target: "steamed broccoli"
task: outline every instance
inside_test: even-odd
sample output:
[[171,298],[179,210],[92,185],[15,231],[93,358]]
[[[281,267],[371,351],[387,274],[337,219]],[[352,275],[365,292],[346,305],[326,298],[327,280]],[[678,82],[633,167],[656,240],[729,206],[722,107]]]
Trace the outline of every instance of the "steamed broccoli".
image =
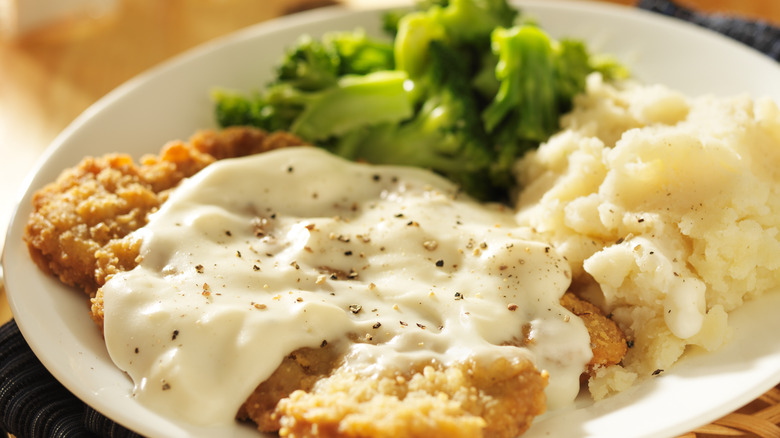
[[289,49],[277,70],[276,83],[285,83],[301,90],[312,91],[334,86],[341,76],[350,75],[362,75],[379,71],[393,70],[395,66],[394,54],[392,45],[386,42],[368,38],[362,29],[351,32],[333,32],[325,34],[321,39],[315,39],[308,35],[303,35],[295,45]]
[[288,130],[345,158],[380,164],[396,164],[423,167],[440,173],[460,184],[466,192],[482,200],[506,200],[513,184],[511,170],[516,159],[558,130],[559,116],[571,108],[574,96],[584,90],[586,75],[600,70],[608,79],[628,74],[614,59],[590,56],[583,43],[572,40],[554,40],[535,25],[518,24],[519,11],[504,0],[421,0],[413,10],[387,13],[382,24],[390,36],[390,41],[370,38],[361,31],[328,33],[317,39],[305,36],[284,55],[274,80],[253,96],[224,91],[215,93],[217,121],[221,125],[251,125],[270,130]]
[[221,90],[215,92],[217,122],[222,126],[241,125],[256,126],[270,131],[286,130],[312,142],[346,134],[352,130],[363,126],[388,122],[397,123],[410,117],[413,113],[413,107],[406,86],[407,76],[404,72],[388,70],[362,75],[349,75],[340,77],[332,86],[315,91],[305,91],[285,82],[273,84],[262,93],[247,97],[239,94]]
[[[496,28],[491,35],[492,50],[495,60],[495,85],[483,79],[481,86],[494,96],[482,113],[485,128],[493,139],[498,151],[497,157],[492,167],[494,180],[509,183],[511,168],[516,158],[548,138],[559,129],[559,118],[572,108],[574,97],[585,89],[586,76],[595,71],[601,71],[607,78],[627,76],[627,71],[609,57],[597,59],[589,55],[585,46],[581,41],[565,39],[558,41],[552,38],[536,25],[525,24],[507,28]],[[494,91],[489,87],[496,87]]]
[[395,70],[392,44],[367,37],[361,29],[350,32],[331,32],[318,40],[306,35],[300,38],[295,46],[288,50],[277,70],[276,78],[262,91],[249,96],[225,90],[217,90],[212,94],[216,104],[216,119],[220,126],[248,125],[270,130],[288,130],[310,141],[315,141],[334,135],[341,135],[358,126],[387,122],[397,122],[409,117],[413,110],[405,83],[407,75]]
[[376,163],[388,163],[423,167],[439,172],[462,186],[465,191],[481,199],[496,198],[488,173],[493,156],[490,142],[482,126],[478,105],[470,85],[470,77],[465,64],[456,51],[438,41],[433,41],[429,47],[429,58],[428,69],[425,73],[427,81],[427,92],[414,116],[400,123],[387,123],[362,131],[335,144],[331,151],[346,158]]
[[429,44],[433,41],[440,41],[459,51],[460,57],[465,58],[471,75],[474,68],[474,58],[489,50],[491,32],[498,27],[511,26],[519,12],[510,6],[506,0],[428,0],[419,5],[425,9],[406,14],[399,19],[397,25],[397,32],[394,39],[396,64],[398,69],[407,71],[412,79],[419,79],[418,74],[425,70],[425,65],[429,59],[428,52]]
[[499,85],[494,98],[483,113],[486,129],[492,133],[501,123],[510,125],[519,138],[543,141],[558,129],[558,118],[571,109],[574,96],[584,90],[586,76],[596,70],[582,42],[570,40],[556,41],[535,25],[522,25],[509,28],[497,28],[492,35],[492,49],[498,60],[495,69],[495,75]]
[[499,58],[494,72],[500,84],[496,96],[483,112],[485,128],[492,133],[500,123],[506,120],[510,128],[517,131],[518,137],[541,141],[554,131],[557,125],[558,108],[557,89],[555,82],[557,73],[554,51],[550,39],[536,27],[525,25],[508,29],[499,28],[494,31],[492,40],[494,49]]
[[423,12],[432,15],[442,14],[442,16],[433,18],[447,23],[446,26],[453,30],[453,35],[457,40],[475,30],[481,39],[487,37],[496,26],[511,26],[518,14],[518,10],[504,0],[418,0],[414,5],[413,11],[403,10],[389,11],[383,15],[382,27],[390,36],[395,37],[401,20],[414,12]]

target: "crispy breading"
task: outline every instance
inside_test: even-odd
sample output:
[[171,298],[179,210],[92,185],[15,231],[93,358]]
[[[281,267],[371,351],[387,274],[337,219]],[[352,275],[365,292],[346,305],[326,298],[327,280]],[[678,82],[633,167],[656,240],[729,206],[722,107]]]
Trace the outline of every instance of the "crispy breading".
[[519,436],[530,427],[533,419],[545,411],[544,389],[547,383],[547,375],[538,371],[528,359],[512,360],[501,358],[489,363],[469,361],[444,367],[439,364],[417,365],[410,373],[381,376],[365,376],[340,368],[327,377],[317,381],[311,390],[297,390],[279,402],[273,414],[279,419],[281,436],[302,437],[464,437],[487,437],[510,438]]
[[97,158],[85,158],[78,165],[63,172],[57,180],[37,192],[33,199],[33,211],[27,222],[24,237],[33,259],[42,270],[58,277],[63,283],[83,289],[91,296],[118,269],[130,269],[135,266],[136,245],[121,240],[128,234],[146,224],[148,215],[157,210],[168,194],[182,179],[191,176],[217,159],[243,156],[281,147],[303,144],[302,140],[288,133],[269,133],[251,128],[229,128],[222,131],[205,131],[195,134],[189,142],[175,141],[166,145],[159,156],[151,155],[143,157],[137,165],[129,155],[111,154]]
[[281,436],[300,437],[473,437],[483,436],[512,438],[520,435],[530,426],[534,418],[545,411],[545,390],[548,375],[538,371],[530,360],[523,358],[512,360],[502,358],[488,364],[470,361],[446,367],[436,363],[418,364],[405,373],[389,373],[383,376],[368,376],[353,372],[341,363],[339,350],[329,346],[322,348],[303,348],[287,357],[268,380],[260,384],[239,410],[237,419],[254,421],[261,432],[278,432]]
[[615,322],[602,312],[598,307],[591,303],[579,298],[573,292],[566,292],[560,301],[563,306],[576,315],[584,322],[590,336],[590,345],[593,355],[588,365],[589,371],[598,366],[618,365],[627,352],[627,344],[625,335]]
[[317,381],[329,375],[337,365],[339,356],[337,350],[331,344],[322,348],[303,348],[296,351],[286,357],[272,375],[258,386],[241,407],[237,415],[238,420],[250,420],[257,424],[258,430],[265,432],[276,432],[280,429],[279,418],[275,413],[277,404],[296,390],[309,391]]

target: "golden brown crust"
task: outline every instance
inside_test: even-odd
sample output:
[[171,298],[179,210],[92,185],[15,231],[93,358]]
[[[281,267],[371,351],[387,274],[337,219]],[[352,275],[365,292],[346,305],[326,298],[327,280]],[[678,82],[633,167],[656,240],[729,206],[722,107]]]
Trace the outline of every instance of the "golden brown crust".
[[252,420],[261,432],[278,432],[281,436],[298,437],[481,437],[517,437],[531,425],[534,418],[545,411],[544,389],[547,384],[547,375],[539,372],[529,359],[522,358],[511,360],[503,358],[488,364],[472,361],[446,367],[433,363],[420,364],[404,374],[397,373],[379,377],[359,374],[339,365],[339,349],[327,348],[303,348],[287,357],[270,378],[257,387],[241,408],[237,416],[238,420]]
[[[37,192],[33,199],[33,210],[27,222],[24,237],[32,258],[42,270],[56,276],[65,284],[78,287],[94,298],[99,287],[116,271],[130,269],[135,266],[138,244],[124,239],[128,234],[146,224],[148,215],[157,210],[167,197],[168,191],[183,179],[192,175],[218,159],[242,156],[277,148],[304,144],[298,137],[285,133],[269,133],[251,128],[236,127],[218,131],[205,131],[197,133],[187,142],[175,141],[166,145],[158,156],[152,155],[144,156],[137,165],[129,155],[111,154],[96,158],[85,158],[75,167],[64,171],[57,180]],[[92,309],[97,323],[102,320],[102,310],[98,299],[98,306]]]
[[76,167],[66,171],[53,183],[36,193],[33,199],[33,210],[26,227],[24,237],[32,257],[41,269],[58,277],[63,283],[80,288],[93,295],[98,286],[96,254],[113,240],[121,238],[145,224],[147,214],[157,208],[161,201],[129,156],[115,154],[99,158],[87,158]]
[[624,334],[617,324],[606,315],[595,305],[579,298],[571,292],[566,292],[560,301],[563,306],[576,315],[584,322],[590,336],[591,341],[590,345],[593,355],[588,365],[591,370],[596,367],[619,364],[627,352],[627,342]]
[[280,429],[279,416],[274,412],[279,401],[287,397],[296,390],[308,391],[313,387],[316,381],[330,374],[337,364],[337,352],[331,345],[321,348],[304,348],[294,352],[284,359],[280,365],[270,377],[259,385],[239,409],[237,420],[250,420],[257,424],[258,431],[267,432],[276,432]]
[[469,437],[517,437],[530,427],[532,420],[545,411],[544,389],[547,383],[547,375],[539,372],[528,359],[511,360],[502,358],[490,363],[470,361],[443,367],[434,363],[416,367],[410,374],[383,376],[364,376],[339,368],[331,375],[318,381],[310,391],[298,390],[280,401],[274,413],[281,423],[280,435],[294,437]]

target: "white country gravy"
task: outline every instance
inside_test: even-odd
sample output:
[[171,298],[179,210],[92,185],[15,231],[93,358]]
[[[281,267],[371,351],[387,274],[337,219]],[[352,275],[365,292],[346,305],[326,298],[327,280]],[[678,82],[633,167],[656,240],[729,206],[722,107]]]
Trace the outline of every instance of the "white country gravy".
[[[548,406],[555,407],[571,401],[579,391],[579,377],[591,355],[588,334],[582,322],[558,303],[571,281],[569,264],[527,229],[516,226],[513,211],[481,204],[460,195],[453,184],[427,171],[412,168],[372,166],[345,161],[313,146],[279,150],[245,158],[219,161],[182,183],[145,227],[134,234],[143,241],[140,264],[133,270],[115,275],[104,287],[105,336],[111,358],[134,379],[134,395],[153,409],[199,424],[223,424],[233,422],[237,410],[258,384],[268,378],[285,356],[297,349],[358,338],[364,341],[348,344],[347,362],[356,373],[375,373],[408,369],[411,362],[434,359],[446,364],[474,358],[485,360],[500,356],[532,359],[540,370],[549,371]],[[532,343],[528,349],[505,345],[523,337],[523,326],[529,324]]]

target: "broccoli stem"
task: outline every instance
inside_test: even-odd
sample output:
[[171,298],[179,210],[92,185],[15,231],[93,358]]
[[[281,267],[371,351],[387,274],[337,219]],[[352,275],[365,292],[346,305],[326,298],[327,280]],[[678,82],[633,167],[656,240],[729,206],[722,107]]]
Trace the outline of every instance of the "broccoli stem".
[[525,25],[507,29],[499,28],[494,31],[492,38],[494,50],[499,58],[496,68],[496,76],[500,83],[498,92],[494,99],[483,112],[483,120],[487,131],[492,133],[510,114],[517,113],[508,118],[521,138],[543,141],[558,127],[558,115],[557,99],[554,80],[556,73],[552,43],[548,36],[535,26]]
[[362,76],[352,75],[341,77],[336,86],[307,96],[304,110],[293,123],[290,131],[310,141],[323,140],[333,136],[339,136],[359,127],[387,122],[398,122],[413,116],[413,107],[406,82],[408,77],[404,71],[380,71]]

